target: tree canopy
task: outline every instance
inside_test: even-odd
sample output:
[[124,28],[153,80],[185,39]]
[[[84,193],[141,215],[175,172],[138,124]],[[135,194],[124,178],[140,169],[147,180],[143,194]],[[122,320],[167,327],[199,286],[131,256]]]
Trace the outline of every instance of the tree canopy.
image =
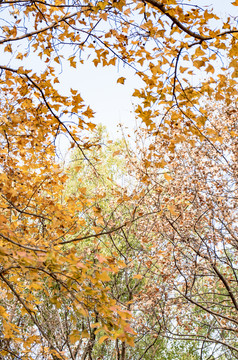
[[[0,117],[0,181],[1,187],[0,244],[0,356],[4,359],[25,359],[82,360],[109,357],[119,360],[176,357],[171,348],[174,340],[181,358],[187,351],[194,359],[217,358],[232,359],[238,357],[237,321],[237,117],[238,39],[237,16],[219,18],[210,7],[202,7],[192,1],[166,0],[116,0],[108,1],[48,0],[2,0],[0,4],[1,16],[0,45],[2,49],[0,63],[1,110]],[[128,67],[143,81],[143,88],[133,90],[136,100],[135,115],[142,122],[133,147],[124,141],[113,144],[95,128],[93,104],[85,103],[78,88],[66,91],[58,78],[68,64],[76,71],[85,61],[92,61],[95,67],[124,65]],[[73,154],[70,161],[75,165],[63,166],[58,156],[58,138],[67,137]],[[119,74],[118,83],[123,85],[127,80]],[[181,340],[192,342],[182,350]],[[236,0],[231,3],[236,12],[238,4]],[[193,351],[194,340],[201,344]]]

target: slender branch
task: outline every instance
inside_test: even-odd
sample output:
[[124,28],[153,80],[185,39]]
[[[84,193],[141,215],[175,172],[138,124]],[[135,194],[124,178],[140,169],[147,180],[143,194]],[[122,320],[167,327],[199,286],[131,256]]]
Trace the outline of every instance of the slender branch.
[[51,343],[49,339],[45,333],[43,329],[36,318],[33,314],[33,313],[26,304],[21,297],[14,288],[12,284],[5,278],[2,272],[0,272],[0,277],[5,284],[7,285],[18,300],[20,303],[22,305],[29,315],[33,322],[37,327],[40,332],[44,337],[50,344],[52,349],[54,349],[60,356],[59,360],[61,359],[64,360],[66,359],[60,355],[56,348]]
[[84,240],[97,237],[104,235],[108,235],[123,228],[123,227],[127,225],[125,224],[122,225],[116,228],[106,231],[101,232],[97,234],[93,234],[84,236],[82,237],[76,238],[69,240],[61,242],[60,242],[54,245],[62,245],[70,243]]
[[229,285],[227,281],[224,277],[220,272],[216,266],[217,265],[212,265],[213,268],[216,273],[224,285],[227,290],[232,301],[237,311],[238,311],[238,304],[232,291],[231,290]]
[[238,320],[231,318],[230,318],[226,316],[216,312],[209,309],[185,295],[180,292],[179,289],[176,290],[188,301],[202,309],[206,312],[216,317],[221,318],[227,320],[231,322],[233,322],[238,325]]
[[145,2],[150,4],[158,9],[164,14],[175,24],[183,31],[192,37],[201,41],[206,41],[211,40],[217,37],[219,37],[230,34],[237,33],[238,33],[238,30],[231,30],[218,34],[213,37],[209,36],[210,37],[206,37],[204,36],[199,34],[192,31],[181,23],[178,19],[169,13],[170,9],[166,9],[164,5],[158,1],[156,0],[144,0]]
[[76,145],[82,154],[83,156],[90,164],[94,169],[98,177],[98,175],[94,165],[91,162],[86,155],[84,151],[80,146],[77,141],[72,134],[65,124],[61,121],[59,117],[52,109],[52,108],[47,100],[45,95],[43,91],[38,84],[34,81],[32,79],[27,73],[28,72],[24,72],[20,74],[19,74],[18,70],[10,68],[6,66],[0,65],[0,69],[1,69],[15,73],[19,75],[25,76],[32,85],[39,91],[46,106],[52,115],[65,130],[66,132],[70,137]]
[[20,244],[6,236],[1,233],[0,232],[0,237],[1,237],[5,240],[21,248],[25,248],[24,249],[32,251],[39,252],[47,253],[47,251],[39,248],[36,248]]
[[[12,42],[22,40],[47,31],[58,27],[60,23],[66,21],[64,20],[70,19],[75,16],[80,12],[79,11],[63,16],[62,18],[57,21],[54,22],[50,25],[40,29],[27,33],[21,36],[18,36],[14,38],[6,38],[2,40],[0,40],[0,44],[2,44],[8,42]],[[85,8],[90,8],[90,6],[85,6]]]
[[166,9],[164,5],[156,0],[145,0],[145,2],[150,4],[157,8],[158,9],[164,14],[175,24],[182,30],[194,38],[198,39],[202,41],[208,40],[213,39],[209,37],[205,37],[192,31],[186,27],[178,20],[174,17],[175,16],[170,15],[169,10],[171,9]]
[[20,209],[8,199],[3,195],[1,195],[4,199],[5,200],[8,202],[11,207],[11,208],[15,210],[21,214],[23,214],[39,218],[45,220],[52,221],[51,219],[46,217],[42,215],[40,215],[33,213],[25,211]]
[[154,345],[158,339],[158,337],[156,337],[154,341],[146,348],[142,355],[138,360],[144,359],[143,358],[146,353],[147,353],[150,348],[154,346]]

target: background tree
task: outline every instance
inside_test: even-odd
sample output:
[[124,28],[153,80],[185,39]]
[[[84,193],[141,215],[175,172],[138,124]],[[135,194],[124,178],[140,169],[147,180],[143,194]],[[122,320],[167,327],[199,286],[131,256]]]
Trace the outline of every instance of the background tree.
[[[104,262],[104,257],[110,256],[116,267],[120,262],[125,265],[117,272],[112,275],[111,281],[107,283],[110,288],[110,292],[117,305],[121,306],[132,313],[131,325],[135,331],[134,336],[135,347],[128,346],[119,338],[114,342],[109,343],[106,338],[102,344],[97,333],[92,353],[92,358],[117,359],[149,359],[153,358],[168,359],[187,358],[189,353],[192,360],[200,357],[196,343],[192,342],[186,345],[178,341],[170,342],[164,336],[163,324],[157,319],[156,312],[151,306],[154,302],[152,287],[158,287],[158,279],[161,275],[161,270],[155,255],[154,248],[150,246],[157,235],[152,229],[155,225],[151,223],[152,216],[157,215],[157,211],[148,212],[148,201],[142,199],[140,190],[141,184],[134,176],[133,168],[130,164],[131,156],[130,146],[123,141],[111,142],[105,130],[99,127],[94,137],[89,140],[91,144],[97,144],[92,151],[93,159],[99,159],[95,164],[98,174],[103,175],[96,179],[88,167],[87,162],[81,161],[79,152],[76,150],[71,159],[70,164],[71,179],[68,184],[68,192],[77,193],[77,188],[85,184],[85,193],[88,198],[95,199],[95,205],[82,215],[89,227],[97,225],[97,232],[106,234],[91,242],[91,238],[77,246],[81,253],[85,247],[93,256],[97,252],[99,261]],[[83,320],[86,328],[92,319]],[[144,193],[144,199],[150,198],[150,193]],[[145,294],[150,300],[142,301]],[[114,232],[110,232],[110,228],[119,229]],[[130,168],[131,175],[127,174]],[[118,226],[125,223],[123,227]],[[100,222],[99,217],[98,212],[100,212]]]
[[[165,141],[153,141],[150,145],[154,152],[154,157],[149,165],[146,160],[151,150],[141,148],[140,153],[144,152],[144,161],[136,164],[138,175],[150,195],[147,199],[147,207],[153,210],[157,209],[157,219],[153,219],[152,223],[156,232],[150,242],[151,250],[159,268],[157,284],[153,283],[142,296],[141,303],[152,302],[150,311],[154,311],[163,326],[165,336],[172,339],[197,340],[202,344],[200,349],[201,359],[206,358],[203,352],[205,348],[212,352],[215,359],[223,355],[227,359],[237,358],[237,249],[237,200],[237,125],[237,109],[234,104],[226,108],[222,102],[221,105],[207,106],[207,110],[210,115],[210,125],[214,130],[214,138],[212,143],[208,140],[199,142],[194,135],[193,143],[189,142],[176,147],[174,153],[167,157],[167,164],[162,173],[156,166],[157,154],[164,154],[169,144]],[[180,128],[176,127],[176,133],[180,136]]]

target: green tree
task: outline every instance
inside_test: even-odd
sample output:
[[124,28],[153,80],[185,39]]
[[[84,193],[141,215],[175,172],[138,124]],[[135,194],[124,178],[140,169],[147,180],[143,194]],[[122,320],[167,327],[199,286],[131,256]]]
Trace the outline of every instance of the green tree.
[[[198,346],[193,342],[187,345],[177,341],[170,341],[165,338],[162,322],[158,321],[156,311],[152,307],[155,299],[145,300],[144,296],[153,282],[157,282],[161,272],[151,260],[153,251],[148,244],[155,234],[145,225],[144,217],[147,223],[149,214],[146,210],[146,201],[142,202],[140,197],[136,196],[139,192],[140,183],[128,173],[128,161],[131,157],[129,146],[122,140],[113,142],[109,140],[105,128],[98,127],[94,136],[90,140],[90,144],[100,144],[93,148],[91,161],[95,161],[95,169],[89,168],[87,163],[81,158],[80,153],[76,150],[71,157],[69,171],[71,175],[66,192],[77,193],[77,189],[85,185],[85,196],[96,201],[94,206],[86,212],[81,214],[87,224],[85,228],[90,227],[97,222],[95,230],[104,235],[99,237],[97,241],[90,237],[87,241],[76,245],[80,253],[86,248],[91,254],[92,258],[97,257],[102,263],[106,257],[110,256],[111,260],[116,266],[120,263],[124,264],[122,268],[112,275],[111,280],[108,284],[112,298],[116,300],[116,306],[122,306],[132,313],[131,325],[135,331],[134,336],[135,347],[128,346],[120,337],[113,342],[108,342],[105,336],[104,342],[99,341],[102,334],[96,334],[91,357],[95,359],[99,358],[108,359],[115,358],[119,360],[132,359],[136,360],[143,359],[185,359],[189,353],[191,359],[199,359]],[[85,320],[85,329],[90,322],[96,322],[92,318]],[[97,180],[92,173],[96,170],[98,174]],[[147,237],[148,247],[143,241]],[[148,194],[144,194],[145,200]]]

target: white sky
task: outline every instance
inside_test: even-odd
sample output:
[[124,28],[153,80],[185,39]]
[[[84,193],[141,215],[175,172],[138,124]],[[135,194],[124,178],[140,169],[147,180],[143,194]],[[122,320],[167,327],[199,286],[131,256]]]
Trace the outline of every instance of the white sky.
[[[134,70],[119,64],[119,67],[115,66],[103,67],[99,66],[96,68],[91,62],[90,58],[82,65],[77,66],[77,70],[68,68],[65,72],[65,67],[59,79],[66,87],[78,89],[82,97],[96,113],[95,118],[91,120],[106,125],[111,137],[115,138],[118,129],[117,124],[122,123],[124,127],[128,126],[131,132],[133,131],[135,124],[133,112],[132,95],[134,89],[142,86],[142,81],[135,74]],[[117,83],[117,79],[124,76],[126,79],[124,85]]]

